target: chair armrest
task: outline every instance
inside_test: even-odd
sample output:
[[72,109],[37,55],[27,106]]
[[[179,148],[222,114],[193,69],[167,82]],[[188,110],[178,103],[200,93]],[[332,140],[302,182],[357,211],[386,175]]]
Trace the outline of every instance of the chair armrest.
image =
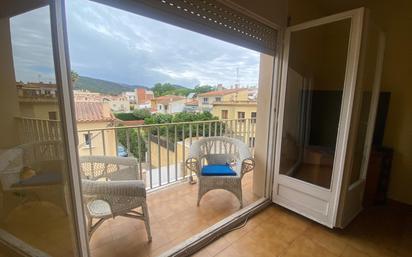
[[100,195],[104,200],[107,195],[117,196],[140,197],[146,198],[146,190],[144,182],[140,180],[116,181],[100,181],[82,180],[82,190],[85,195],[89,195],[96,196],[98,199]]
[[186,166],[190,171],[195,172],[198,176],[200,172],[200,162],[198,158],[196,157],[189,157],[186,161]]
[[241,176],[243,177],[244,174],[253,170],[255,166],[255,160],[252,158],[247,158],[243,160],[241,166]]

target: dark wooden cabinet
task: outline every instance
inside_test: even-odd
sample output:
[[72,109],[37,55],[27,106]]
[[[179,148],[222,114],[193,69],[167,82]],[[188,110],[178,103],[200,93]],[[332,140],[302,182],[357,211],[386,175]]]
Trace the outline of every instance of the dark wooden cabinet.
[[389,186],[389,182],[391,167],[393,156],[393,149],[385,147],[380,147],[378,148],[373,148],[370,157],[368,167],[363,203],[364,207],[380,204],[385,204],[387,196],[387,191]]

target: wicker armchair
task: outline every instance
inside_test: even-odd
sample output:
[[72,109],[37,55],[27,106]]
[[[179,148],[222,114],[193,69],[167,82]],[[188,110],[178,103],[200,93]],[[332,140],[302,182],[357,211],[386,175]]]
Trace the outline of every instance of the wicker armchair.
[[[255,162],[250,153],[248,146],[241,141],[237,139],[225,137],[211,137],[209,138],[205,138],[195,142],[191,145],[188,159],[186,161],[186,167],[191,171],[195,172],[198,178],[198,199],[197,204],[198,206],[203,195],[209,191],[215,189],[223,189],[233,193],[238,199],[240,203],[240,208],[243,208],[241,181],[244,175],[255,167]],[[230,164],[232,169],[236,172],[236,176],[203,176],[201,170],[207,164]]]
[[[139,178],[136,159],[128,157],[87,156],[82,156],[80,159],[80,164],[82,180],[82,188],[86,214],[88,220],[87,224],[89,237],[91,237],[98,227],[106,220],[117,216],[121,216],[143,220],[145,224],[149,242],[152,238],[151,235],[148,210],[146,200],[146,191],[144,182],[137,179]],[[137,211],[136,208],[141,208],[141,212]],[[94,219],[98,220],[93,224]]]

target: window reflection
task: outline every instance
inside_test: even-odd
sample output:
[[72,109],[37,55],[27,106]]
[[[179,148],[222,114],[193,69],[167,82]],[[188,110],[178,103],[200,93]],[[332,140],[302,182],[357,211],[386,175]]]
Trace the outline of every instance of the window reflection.
[[68,170],[65,153],[65,146],[62,135],[62,125],[59,107],[59,88],[56,81],[53,58],[49,7],[45,6],[34,10],[22,13],[13,17],[0,17],[0,35],[1,39],[0,54],[0,108],[7,111],[2,112],[2,121],[0,125],[0,192],[1,196],[0,207],[0,235],[4,241],[6,237],[9,244],[20,244],[19,248],[25,248],[28,255],[39,251],[54,256],[77,256],[74,240],[74,231],[69,198],[67,176]]

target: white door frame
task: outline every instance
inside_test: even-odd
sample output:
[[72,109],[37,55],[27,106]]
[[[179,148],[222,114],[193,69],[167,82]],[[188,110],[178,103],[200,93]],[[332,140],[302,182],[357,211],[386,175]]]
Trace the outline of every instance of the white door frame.
[[68,169],[69,183],[67,190],[70,195],[70,213],[74,216],[77,252],[80,257],[89,257],[89,252],[87,230],[82,201],[81,184],[77,147],[78,144],[76,134],[76,124],[74,114],[74,100],[71,83],[70,70],[70,62],[69,62],[66,25],[64,0],[55,0],[49,2],[50,8],[51,27],[52,39],[53,53],[56,77],[56,83],[59,93],[59,108],[61,116],[62,126],[64,141],[66,142],[65,153]]
[[[309,21],[304,23],[288,27],[285,32],[284,51],[282,63],[281,85],[277,134],[276,143],[277,147],[275,155],[275,168],[273,186],[273,201],[278,204],[294,211],[311,219],[329,227],[334,227],[336,222],[337,212],[343,175],[343,172],[351,118],[353,101],[356,83],[362,36],[364,8],[352,10]],[[345,77],[337,138],[336,148],[330,189],[323,188],[294,178],[279,174],[281,148],[282,142],[283,125],[287,76],[290,46],[290,37],[292,32],[306,29],[342,20],[351,19]]]

